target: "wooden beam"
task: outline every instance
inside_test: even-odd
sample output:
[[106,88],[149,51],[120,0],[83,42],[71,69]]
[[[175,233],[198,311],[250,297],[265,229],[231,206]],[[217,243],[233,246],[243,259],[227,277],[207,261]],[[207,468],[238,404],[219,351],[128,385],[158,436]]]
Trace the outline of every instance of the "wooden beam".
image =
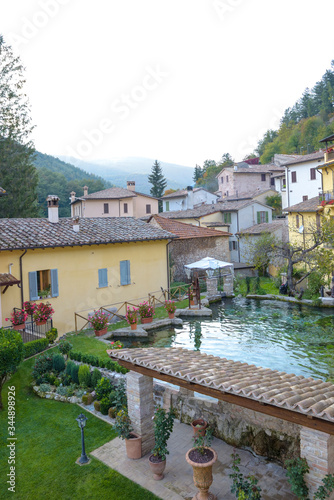
[[287,421],[333,435],[334,435],[334,423],[311,416],[306,415],[301,413],[254,400],[249,398],[232,394],[191,382],[147,368],[129,362],[115,357],[110,352],[109,357],[129,370],[179,386],[217,399],[226,402],[240,406],[261,413],[265,414]]

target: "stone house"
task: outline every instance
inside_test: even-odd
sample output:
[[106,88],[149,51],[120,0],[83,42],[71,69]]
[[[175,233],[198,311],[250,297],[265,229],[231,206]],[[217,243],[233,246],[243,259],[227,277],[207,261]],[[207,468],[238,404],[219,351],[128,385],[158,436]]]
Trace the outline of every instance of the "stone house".
[[193,188],[189,186],[184,190],[179,190],[169,194],[162,197],[163,205],[163,212],[178,210],[184,210],[191,209],[203,204],[209,204],[216,203],[219,197],[218,195],[210,192],[203,188]]

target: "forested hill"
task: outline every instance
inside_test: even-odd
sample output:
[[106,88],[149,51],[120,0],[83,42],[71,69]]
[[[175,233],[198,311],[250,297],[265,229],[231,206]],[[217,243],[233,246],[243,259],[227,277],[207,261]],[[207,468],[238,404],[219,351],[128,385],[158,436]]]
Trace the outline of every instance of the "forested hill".
[[290,108],[286,109],[282,118],[279,129],[275,131],[271,130],[267,131],[263,138],[258,144],[255,155],[260,156],[260,162],[263,164],[270,162],[275,153],[293,154],[291,153],[304,154],[319,150],[319,148],[324,146],[318,141],[334,133],[334,61],[332,61],[331,67],[315,85],[312,89],[306,88],[300,99]]
[[59,213],[60,217],[70,217],[70,204],[69,200],[71,191],[75,191],[78,196],[83,195],[83,189],[84,185],[88,186],[90,193],[114,186],[111,183],[96,175],[88,173],[81,169],[52,156],[36,152],[34,163],[37,169],[38,175],[38,202],[41,216],[46,217],[47,213],[46,199],[49,194],[53,194],[58,195],[60,199],[59,207]]

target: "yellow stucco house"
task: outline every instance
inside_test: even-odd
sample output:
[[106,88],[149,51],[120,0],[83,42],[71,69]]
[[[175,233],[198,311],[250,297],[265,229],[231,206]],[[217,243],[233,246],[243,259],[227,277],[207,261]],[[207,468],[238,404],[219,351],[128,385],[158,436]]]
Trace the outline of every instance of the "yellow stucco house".
[[88,187],[84,186],[84,195],[81,197],[77,197],[75,192],[71,192],[71,217],[132,217],[139,218],[148,215],[158,213],[158,199],[149,195],[141,193],[135,191],[135,181],[127,181],[127,189],[118,187],[110,188],[100,191],[88,194]]
[[[58,218],[58,197],[49,196],[48,218],[20,219],[0,219],[0,326],[8,326],[5,320],[10,314],[14,307],[21,308],[24,301],[31,300],[37,303],[49,301],[55,311],[53,318],[54,325],[60,334],[74,330],[74,312],[84,311],[84,317],[96,308],[129,300],[141,299],[151,293],[168,287],[168,275],[166,246],[175,236],[168,232],[131,217],[85,218],[80,219]],[[40,299],[41,291],[49,290],[50,298]]]

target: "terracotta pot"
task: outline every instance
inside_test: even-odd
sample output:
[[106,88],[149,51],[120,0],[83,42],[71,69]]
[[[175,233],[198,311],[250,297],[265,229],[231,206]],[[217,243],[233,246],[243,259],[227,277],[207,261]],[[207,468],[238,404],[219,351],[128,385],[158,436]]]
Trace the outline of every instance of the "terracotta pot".
[[95,336],[101,336],[107,333],[108,329],[107,326],[106,328],[99,330],[95,330]]
[[159,481],[157,480],[161,480],[164,478],[164,474],[163,473],[165,469],[166,465],[166,459],[162,461],[157,462],[153,462],[151,461],[151,457],[153,457],[153,455],[150,455],[149,460],[149,466],[150,464],[151,471],[153,474],[153,479]]
[[190,304],[191,306],[195,305],[195,304],[194,300],[190,300]]
[[21,330],[25,328],[25,324],[23,323],[24,324],[14,325],[13,324],[13,329],[17,330]]
[[129,326],[131,326],[131,330],[136,330],[137,328],[137,323],[132,324]]
[[175,317],[175,313],[168,313],[169,319],[174,319]]
[[153,319],[152,317],[148,318],[141,318],[141,323],[144,324],[151,323]]
[[43,321],[36,321],[36,325],[40,326],[41,325],[45,325],[46,324],[46,320],[41,320]]
[[192,429],[193,427],[194,436],[199,436],[197,435],[204,436],[206,432],[206,428],[208,427],[208,423],[203,419],[196,419],[191,423]]
[[142,455],[141,447],[142,439],[139,435],[133,432],[131,434],[132,438],[130,439],[125,439],[125,441],[127,457],[131,459],[140,459]]
[[193,448],[187,452],[186,456],[186,460],[193,468],[193,478],[195,486],[198,488],[199,492],[193,498],[193,500],[216,500],[216,496],[209,492],[209,489],[213,481],[212,470],[212,466],[217,460],[217,453],[211,448],[207,448],[213,452],[213,459],[205,463],[201,463],[193,462],[189,457],[190,452],[195,449]]

